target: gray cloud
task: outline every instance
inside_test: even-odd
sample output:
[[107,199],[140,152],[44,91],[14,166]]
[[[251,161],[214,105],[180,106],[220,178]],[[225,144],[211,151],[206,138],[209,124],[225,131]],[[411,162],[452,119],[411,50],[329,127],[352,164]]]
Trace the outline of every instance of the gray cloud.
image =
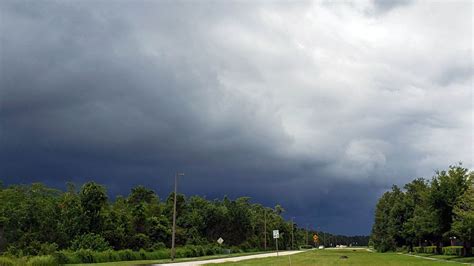
[[[1,63],[0,118],[1,124],[0,175],[9,183],[39,181],[60,187],[67,179],[79,182],[94,179],[107,184],[112,194],[124,194],[133,185],[144,184],[154,187],[163,198],[170,190],[172,173],[179,169],[187,173],[181,187],[187,193],[212,197],[249,195],[266,204],[283,203],[289,216],[297,216],[297,222],[316,224],[328,230],[346,233],[369,233],[376,198],[394,183],[401,184],[419,176],[429,177],[433,172],[459,160],[472,169],[472,71],[471,9],[460,3],[405,3],[398,5],[370,1],[356,5],[301,2],[297,4],[279,3],[207,2],[126,2],[116,1],[25,2],[3,1],[1,5]],[[378,10],[377,16],[367,16],[367,10]],[[353,222],[351,227],[343,227],[348,218]]]

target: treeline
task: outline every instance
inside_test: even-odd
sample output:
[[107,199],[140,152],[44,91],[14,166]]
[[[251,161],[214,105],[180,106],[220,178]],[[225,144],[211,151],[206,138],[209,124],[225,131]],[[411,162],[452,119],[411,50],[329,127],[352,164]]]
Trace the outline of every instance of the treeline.
[[[65,192],[37,183],[30,185],[14,185],[4,188],[0,185],[0,252],[17,256],[47,255],[59,250],[75,251],[80,250],[102,251],[111,250],[144,250],[152,251],[169,248],[171,244],[171,231],[174,193],[163,200],[153,191],[142,186],[134,187],[127,197],[119,196],[113,201],[109,200],[105,187],[90,181],[78,189],[72,184],[68,184]],[[217,238],[224,238],[224,247],[242,250],[262,250],[275,248],[275,243],[272,238],[272,229],[280,229],[279,249],[297,248],[300,246],[314,244],[312,239],[313,231],[309,233],[281,217],[284,210],[280,205],[270,208],[250,202],[250,198],[243,197],[232,200],[226,197],[221,200],[210,200],[197,196],[187,198],[181,194],[177,194],[177,219],[176,242],[177,246],[202,246],[216,243]],[[369,237],[353,237],[337,236],[338,244],[350,244],[356,242],[360,245],[366,245]],[[328,246],[333,235],[320,232],[320,243],[326,239]],[[292,231],[294,242],[292,247],[291,239]]]
[[397,186],[393,186],[391,191],[385,193],[378,201],[375,213],[375,222],[372,229],[371,242],[378,251],[392,251],[398,249],[404,249],[411,251],[428,250],[428,248],[418,248],[431,246],[430,253],[441,253],[442,248],[453,245],[462,245],[462,255],[470,255],[474,239],[474,174],[460,164],[455,166],[451,166],[445,171],[437,171],[435,176],[429,181],[422,178],[416,179],[405,185],[402,189]]

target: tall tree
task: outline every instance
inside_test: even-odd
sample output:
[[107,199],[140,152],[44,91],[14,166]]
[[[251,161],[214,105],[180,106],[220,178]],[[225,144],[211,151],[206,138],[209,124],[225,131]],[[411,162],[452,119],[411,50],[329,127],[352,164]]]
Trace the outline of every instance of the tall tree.
[[471,247],[474,240],[474,184],[473,175],[471,175],[468,180],[470,184],[468,188],[460,198],[456,204],[453,211],[454,213],[454,220],[452,226],[452,233],[458,236],[463,242],[466,255],[469,255],[471,252]]
[[81,205],[83,212],[84,218],[84,222],[87,232],[92,232],[96,233],[100,232],[101,228],[101,212],[107,202],[107,196],[106,191],[104,187],[94,182],[90,182],[83,185],[79,194]]

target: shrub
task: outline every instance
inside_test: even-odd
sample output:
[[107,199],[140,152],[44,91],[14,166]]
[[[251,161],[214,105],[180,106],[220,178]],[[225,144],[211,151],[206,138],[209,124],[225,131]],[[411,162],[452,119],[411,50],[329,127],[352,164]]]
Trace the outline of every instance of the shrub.
[[413,247],[413,251],[416,253],[423,253],[424,252],[423,247],[419,246],[415,247]]
[[156,242],[158,243],[153,244],[151,248],[151,251],[159,250],[167,248],[166,247],[166,245],[162,242]]
[[80,261],[80,262],[85,263],[93,263],[94,261],[94,253],[92,250],[88,249],[81,249],[75,252],[74,253]]
[[462,246],[450,246],[446,247],[443,247],[442,251],[444,255],[453,255],[462,256],[463,248]]
[[423,253],[435,254],[439,253],[437,251],[437,246],[427,246],[423,248]]
[[58,252],[54,252],[52,255],[56,260],[59,264],[64,264],[73,263],[75,262],[70,262],[69,258],[69,254],[68,254],[64,251],[56,251]]
[[110,250],[106,250],[108,251],[97,252],[93,252],[93,259],[95,263],[108,262],[120,261],[120,257],[117,252]]
[[213,255],[222,253],[222,248],[218,246],[212,245],[208,245],[203,247],[204,256]]
[[138,260],[140,259],[139,255],[131,250],[127,249],[128,250],[122,250],[118,251],[118,254],[120,258],[120,260],[125,261]]
[[401,252],[404,253],[408,252],[408,247],[404,245],[402,247],[398,247],[396,250],[397,252]]
[[301,247],[300,245],[300,249],[311,249],[314,247],[310,245],[302,245]]
[[42,243],[39,248],[38,256],[39,255],[50,255],[54,253],[58,249],[58,245],[55,243]]
[[138,250],[144,248],[149,248],[151,244],[150,244],[151,242],[148,236],[144,234],[137,234],[133,236],[131,246],[134,250]]
[[176,248],[176,252],[175,254],[177,258],[193,257],[194,251],[189,247],[191,246],[187,246],[183,247],[180,247]]
[[53,256],[49,255],[45,256],[36,256],[29,259],[28,264],[30,266],[54,266],[59,265],[59,264]]
[[0,257],[0,266],[12,266],[16,265],[12,259],[5,257]]
[[71,245],[71,249],[74,250],[88,249],[98,251],[103,251],[107,250],[111,248],[108,242],[101,236],[93,233],[88,233],[90,234],[85,234],[77,237],[73,240]]
[[163,250],[152,251],[154,252],[148,252],[147,255],[147,259],[154,259],[152,260],[163,259],[170,258],[170,250],[166,249],[161,249]]

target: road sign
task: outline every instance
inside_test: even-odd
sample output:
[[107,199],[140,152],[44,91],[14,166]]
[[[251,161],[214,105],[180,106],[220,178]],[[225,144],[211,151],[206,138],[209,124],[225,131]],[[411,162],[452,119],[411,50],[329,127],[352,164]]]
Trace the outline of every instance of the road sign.
[[216,241],[220,244],[222,244],[224,241],[221,237]]
[[313,238],[314,242],[318,242],[319,238],[316,234],[312,236],[314,237]]
[[278,239],[279,237],[279,230],[273,230],[273,237],[274,239]]

